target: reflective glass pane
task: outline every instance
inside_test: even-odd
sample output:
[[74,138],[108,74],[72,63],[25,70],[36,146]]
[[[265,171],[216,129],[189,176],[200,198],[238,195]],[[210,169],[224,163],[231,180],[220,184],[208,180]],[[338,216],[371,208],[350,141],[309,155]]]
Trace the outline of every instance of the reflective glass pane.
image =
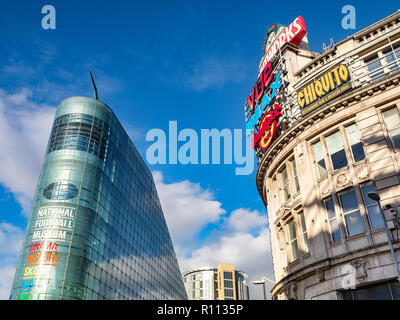
[[325,200],[325,204],[329,219],[335,218],[336,216],[334,207],[334,203],[332,197],[330,197]]
[[384,284],[362,289],[353,290],[354,300],[391,300],[392,298],[389,289],[389,287],[387,283]]
[[345,215],[346,226],[348,233],[349,236],[359,234],[364,232],[364,227],[361,216],[359,210],[358,210],[351,213]]
[[348,163],[347,162],[346,154],[344,149],[341,150],[335,153],[331,154],[331,158],[334,171],[335,170],[345,167]]
[[318,161],[324,158],[322,145],[321,141],[319,141],[315,143],[314,142],[313,147],[314,151],[316,160]]
[[372,182],[368,182],[363,184],[362,183],[361,188],[363,193],[364,201],[367,206],[376,204],[376,201],[375,201],[368,197],[368,193],[372,192],[376,192],[374,185]]
[[353,210],[358,209],[358,202],[355,194],[354,189],[348,189],[348,190],[341,192],[339,195],[341,202],[341,204],[343,209],[343,213],[345,213]]
[[341,233],[340,235],[339,225],[337,220],[336,218],[331,220],[330,221],[330,225],[331,231],[332,241],[337,241],[341,239]]
[[365,159],[365,155],[362,143],[360,141],[359,143],[352,145],[351,148],[353,156],[355,162],[361,161],[361,160]]
[[346,127],[345,129],[349,144],[352,145],[360,142],[360,137],[357,126],[354,124],[351,125]]
[[297,239],[293,241],[292,241],[291,245],[292,251],[292,259],[295,260],[298,258],[299,258],[299,251],[298,246]]
[[398,129],[390,130],[389,133],[391,137],[395,148],[400,148],[400,128],[396,128]]
[[337,131],[333,133],[326,137],[326,141],[329,153],[332,154],[337,152],[343,149],[343,145],[340,133],[340,131]]
[[289,221],[289,231],[290,239],[292,240],[296,238],[296,230],[294,221],[293,219],[290,223]]
[[378,228],[382,228],[384,227],[384,223],[382,215],[380,209],[378,205],[376,205],[368,207],[368,212],[369,218],[371,222],[371,227],[374,229]]
[[390,130],[400,127],[400,119],[397,107],[393,107],[395,108],[392,108],[383,112],[383,114],[388,131],[389,130]]

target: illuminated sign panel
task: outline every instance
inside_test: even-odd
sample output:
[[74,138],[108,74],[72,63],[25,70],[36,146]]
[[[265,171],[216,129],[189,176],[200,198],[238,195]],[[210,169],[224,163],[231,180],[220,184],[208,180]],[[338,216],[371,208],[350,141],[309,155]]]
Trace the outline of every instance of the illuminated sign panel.
[[266,49],[266,53],[263,58],[260,64],[259,70],[259,74],[261,74],[267,64],[271,59],[279,50],[284,44],[288,42],[298,46],[306,34],[307,32],[304,21],[303,17],[299,16],[287,27],[282,29],[282,30],[275,38],[270,47]]
[[315,109],[345,92],[351,88],[350,75],[346,65],[341,64],[326,72],[304,87],[297,92],[297,100],[300,107],[302,116],[306,115]]
[[277,130],[277,121],[280,116],[282,116],[281,112],[282,108],[277,104],[275,104],[273,111],[267,111],[263,116],[260,122],[258,133],[254,134],[253,141],[253,148],[259,147],[264,150],[267,149],[274,139],[275,139]]
[[303,17],[299,16],[288,27],[278,24],[273,24],[269,29],[264,44],[263,51],[264,55],[261,61],[258,78],[252,89],[251,94],[247,97],[245,105],[246,119],[246,128],[247,134],[253,134],[253,148],[266,150],[276,137],[278,129],[278,122],[282,109],[281,105],[275,104],[271,111],[271,106],[275,99],[279,91],[283,85],[280,80],[285,66],[279,61],[275,62],[270,60],[277,54],[282,46],[288,42],[298,46],[307,33]]

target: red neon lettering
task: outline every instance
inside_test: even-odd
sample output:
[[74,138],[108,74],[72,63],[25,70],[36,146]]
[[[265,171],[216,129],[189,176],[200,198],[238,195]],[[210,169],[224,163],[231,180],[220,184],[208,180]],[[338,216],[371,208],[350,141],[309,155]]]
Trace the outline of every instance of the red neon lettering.
[[274,105],[274,110],[265,112],[260,122],[258,132],[254,134],[253,139],[253,148],[256,148],[257,144],[261,149],[267,149],[272,142],[275,138],[277,129],[277,121],[280,116],[282,116],[282,107],[277,104]]

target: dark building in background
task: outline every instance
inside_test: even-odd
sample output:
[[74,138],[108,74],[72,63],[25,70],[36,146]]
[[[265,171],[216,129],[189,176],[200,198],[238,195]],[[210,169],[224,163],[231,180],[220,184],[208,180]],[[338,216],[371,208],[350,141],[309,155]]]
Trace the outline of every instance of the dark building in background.
[[187,299],[186,294],[172,243],[151,173],[111,109],[99,100],[85,97],[73,97],[62,101],[57,110],[41,173],[25,238],[9,299]]

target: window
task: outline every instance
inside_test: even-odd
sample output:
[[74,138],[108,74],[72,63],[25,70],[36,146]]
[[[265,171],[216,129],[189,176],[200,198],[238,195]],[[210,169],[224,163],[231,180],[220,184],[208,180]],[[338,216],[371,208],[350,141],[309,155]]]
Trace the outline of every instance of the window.
[[297,192],[301,191],[300,190],[299,184],[297,171],[296,164],[295,160],[293,159],[291,162],[293,174],[295,190]]
[[352,124],[352,125],[345,127],[345,129],[347,137],[351,150],[354,161],[357,162],[363,160],[365,157],[365,155],[362,142],[361,141],[359,132],[357,127],[356,124]]
[[297,238],[295,222],[293,219],[288,223],[289,235],[290,241],[291,255],[292,261],[293,261],[299,258],[299,251]]
[[281,184],[283,192],[284,200],[284,201],[288,200],[291,196],[290,191],[289,180],[288,175],[288,171],[286,166],[286,164],[280,173],[281,177]]
[[225,272],[223,272],[224,278],[225,279],[233,279],[232,274],[232,272],[223,271]]
[[73,184],[68,183],[64,182],[56,182],[49,184],[43,191],[43,195],[46,199],[51,200],[67,200],[75,198],[79,192],[78,188]]
[[400,118],[399,113],[397,107],[395,107],[390,109],[383,112],[383,115],[388,132],[393,145],[396,148],[400,148]]
[[335,212],[333,198],[331,197],[326,198],[324,201],[327,212],[331,233],[332,241],[337,241],[341,240],[341,235],[337,218]]
[[321,141],[319,141],[315,143],[314,142],[313,146],[315,157],[317,164],[319,176],[321,178],[325,177],[327,175],[326,166],[325,162],[324,157],[323,149]]
[[382,215],[380,209],[379,203],[369,198],[368,195],[369,192],[376,192],[375,188],[372,182],[368,182],[361,185],[365,206],[368,213],[369,221],[370,221],[371,229],[382,228],[384,227],[384,223]]
[[224,289],[224,295],[227,297],[233,297],[233,290],[231,289]]
[[224,287],[227,288],[233,288],[233,281],[229,280],[224,280]]
[[398,281],[389,281],[391,282],[386,282],[375,284],[368,286],[352,290],[348,290],[341,292],[341,296],[343,300],[399,300],[400,297],[398,293],[399,285]]
[[355,192],[353,188],[351,188],[339,193],[339,197],[344,217],[345,217],[346,228],[348,236],[350,236],[362,233],[365,231],[358,204]]
[[391,72],[396,72],[400,67],[400,47],[396,47],[398,48],[391,49],[388,51],[387,51],[384,53],[387,65]]
[[309,250],[309,242],[307,230],[305,220],[304,214],[303,211],[300,215],[301,221],[302,230],[303,234],[303,241],[305,252],[308,252]]
[[340,131],[337,131],[333,133],[326,137],[326,140],[328,151],[330,155],[333,168],[335,170],[342,168],[346,166],[347,166],[347,160],[341,137]]
[[366,61],[366,65],[368,70],[370,74],[371,80],[377,80],[383,77],[384,73],[384,71],[380,60],[379,57],[376,57]]

